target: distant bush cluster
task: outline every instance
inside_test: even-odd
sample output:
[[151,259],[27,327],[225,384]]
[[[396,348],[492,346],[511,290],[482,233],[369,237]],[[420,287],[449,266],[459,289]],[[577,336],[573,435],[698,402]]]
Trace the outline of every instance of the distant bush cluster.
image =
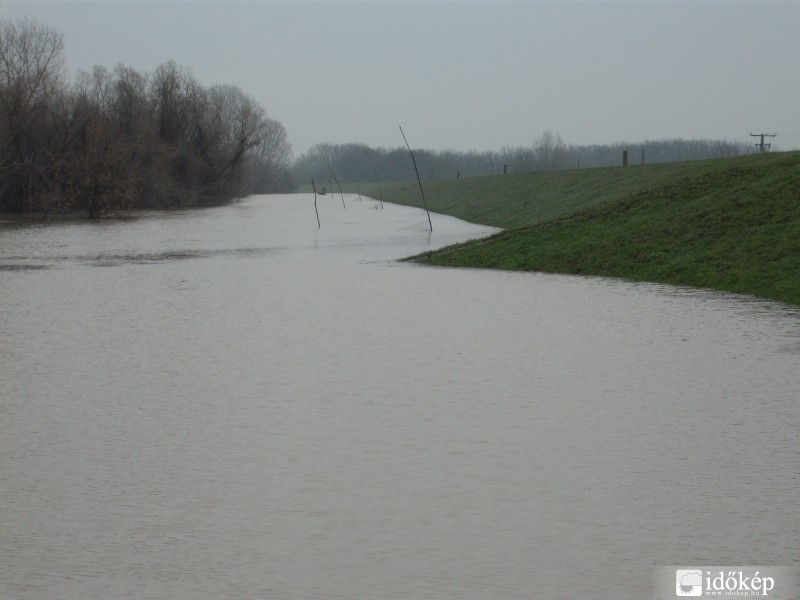
[[110,72],[101,66],[78,74],[74,83],[66,83],[62,35],[44,25],[30,21],[14,22],[0,21],[0,211],[29,212],[82,211],[92,218],[118,209],[205,206],[223,203],[250,193],[290,190],[291,149],[284,126],[269,117],[255,101],[235,86],[203,87],[188,70],[168,61],[149,75],[121,65]]
[[[693,140],[675,139],[634,143],[583,146],[566,144],[559,134],[546,131],[528,147],[506,147],[498,151],[472,152],[413,150],[421,177],[427,180],[448,179],[460,176],[473,176],[582,168],[618,166],[622,164],[623,151],[629,151],[629,164],[673,162],[739,155],[754,152],[751,143],[710,140]],[[318,144],[297,159],[294,169],[295,180],[306,183],[313,177],[317,182],[329,180],[331,169],[341,181],[374,181],[376,177],[386,182],[413,180],[415,176],[407,149],[400,147],[394,149],[372,148],[362,144]]]

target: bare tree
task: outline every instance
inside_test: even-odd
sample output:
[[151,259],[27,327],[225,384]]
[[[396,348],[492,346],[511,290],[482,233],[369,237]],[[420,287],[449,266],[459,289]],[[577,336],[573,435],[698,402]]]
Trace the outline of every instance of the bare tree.
[[252,161],[252,181],[251,186],[253,191],[261,193],[276,191],[285,191],[291,187],[291,178],[289,170],[291,166],[292,152],[287,133],[282,124],[272,119],[264,118],[264,135],[261,142],[254,150]]
[[186,139],[189,130],[190,104],[199,88],[191,72],[178,66],[172,60],[157,68],[152,78],[151,91],[153,110],[157,118],[159,135],[168,143],[177,143]]
[[32,211],[41,208],[34,205],[39,178],[36,173],[45,167],[47,134],[50,107],[64,88],[63,38],[59,33],[34,21],[23,20],[17,23],[0,21],[0,166],[3,176],[0,186],[0,195],[11,200],[7,208]]
[[262,140],[256,150],[256,156],[259,160],[267,163],[276,169],[281,169],[288,168],[291,162],[292,152],[287,133],[283,125],[279,122],[265,117],[264,124],[264,135]]
[[549,171],[553,171],[561,168],[566,148],[561,135],[547,130],[538,138],[534,144],[533,153],[535,163],[537,170]]
[[224,134],[218,157],[218,170],[215,177],[223,182],[228,192],[232,192],[236,196],[240,196],[246,192],[248,159],[250,154],[261,145],[267,135],[268,125],[263,109],[251,98],[236,86],[226,85],[211,87],[208,92],[211,106],[211,118]]
[[149,125],[148,94],[148,84],[147,77],[141,74],[134,69],[120,64],[114,69],[114,93],[112,107],[114,118],[122,134],[129,139],[140,139],[145,132],[151,129]]

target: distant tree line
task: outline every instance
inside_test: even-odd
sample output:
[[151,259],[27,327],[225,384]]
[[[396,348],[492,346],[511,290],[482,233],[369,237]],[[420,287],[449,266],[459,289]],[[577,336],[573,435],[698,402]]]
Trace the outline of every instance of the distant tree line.
[[[712,140],[688,140],[680,139],[584,146],[566,144],[559,134],[546,131],[528,147],[505,147],[498,151],[479,151],[460,152],[452,150],[438,151],[415,149],[414,153],[421,177],[428,180],[496,174],[614,166],[622,165],[623,150],[629,151],[629,164],[673,162],[739,155],[753,152],[752,144]],[[294,177],[299,182],[309,181],[312,177],[317,181],[329,181],[332,169],[341,181],[373,181],[377,176],[382,182],[414,180],[415,176],[408,152],[405,148],[386,149],[354,144],[318,144],[299,157],[294,164]]]
[[0,21],[0,211],[83,211],[92,218],[117,209],[205,206],[222,203],[256,192],[291,190],[291,150],[284,127],[238,87],[229,85],[204,88],[187,69],[168,61],[149,75],[119,64],[112,72],[100,66],[78,74],[73,84],[66,83],[62,35],[46,26],[32,21]]

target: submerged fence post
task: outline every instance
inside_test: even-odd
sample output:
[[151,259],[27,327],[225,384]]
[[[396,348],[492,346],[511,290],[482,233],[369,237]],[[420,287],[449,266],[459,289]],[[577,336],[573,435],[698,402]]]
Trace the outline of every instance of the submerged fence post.
[[331,175],[333,176],[334,180],[339,188],[340,192],[340,196],[342,200],[343,206],[343,208],[346,208],[342,190],[341,186],[338,181],[332,169],[331,170]]
[[400,126],[401,133],[411,156],[417,178],[420,191],[422,196],[423,202],[428,218],[430,231],[432,232],[432,224],[425,197],[420,178],[419,173],[413,153],[402,129]]
[[375,175],[379,191],[381,209],[383,209],[383,203],[382,192],[379,179],[377,172],[373,165],[372,169]]
[[317,202],[317,192],[314,180],[313,181],[313,177],[311,180],[313,189],[314,189],[314,205],[317,219],[318,223],[318,229],[321,229],[321,225],[318,213]]
[[358,198],[360,202],[362,200],[360,192],[360,189],[358,184],[357,181],[354,181],[357,191],[359,198]]

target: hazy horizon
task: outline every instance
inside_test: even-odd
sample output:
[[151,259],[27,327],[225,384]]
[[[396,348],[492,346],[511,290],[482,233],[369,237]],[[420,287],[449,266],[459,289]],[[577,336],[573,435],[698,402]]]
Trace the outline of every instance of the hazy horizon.
[[770,1],[572,0],[515,2],[493,1],[292,2],[223,0],[139,1],[16,0],[0,2],[1,19],[33,18],[63,33],[69,75],[101,65],[111,70],[120,63],[148,73],[170,60],[190,69],[203,85],[234,84],[251,96],[285,127],[296,157],[318,143],[361,143],[378,148],[404,145],[397,126],[402,125],[413,147],[435,150],[482,151],[529,145],[546,130],[560,134],[567,144],[585,145],[679,138],[751,141],[749,133],[779,133],[770,140],[778,150],[800,148],[800,125],[796,105],[800,92],[800,75],[795,62],[800,53],[800,2]]

